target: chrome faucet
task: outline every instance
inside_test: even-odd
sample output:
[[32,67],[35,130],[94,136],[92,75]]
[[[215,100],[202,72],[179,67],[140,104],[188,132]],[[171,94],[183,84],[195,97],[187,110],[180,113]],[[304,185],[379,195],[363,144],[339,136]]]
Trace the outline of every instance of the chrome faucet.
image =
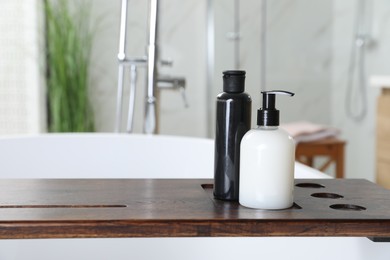
[[122,0],[121,7],[120,33],[118,59],[119,64],[118,67],[118,77],[117,98],[116,115],[116,119],[115,132],[120,132],[121,127],[122,115],[123,91],[124,81],[125,67],[130,67],[131,76],[130,87],[130,94],[129,107],[127,129],[128,132],[132,132],[134,112],[135,100],[136,79],[137,75],[137,66],[145,66],[147,61],[147,57],[146,56],[138,58],[130,59],[126,56],[127,28],[127,20],[128,4],[128,0]]
[[148,51],[147,82],[147,91],[145,112],[144,129],[144,133],[149,134],[153,134],[157,133],[157,118],[156,95],[155,97],[157,83],[156,79],[157,73],[157,58],[158,50],[156,42],[157,42],[157,36],[158,32],[157,28],[158,14],[158,0],[150,0],[150,12],[149,35]]
[[[146,80],[146,87],[145,110],[143,131],[147,134],[154,134],[158,133],[158,118],[159,113],[158,108],[158,90],[167,89],[180,90],[184,101],[185,107],[189,107],[185,93],[185,79],[181,77],[160,76],[157,69],[158,53],[158,26],[159,0],[150,0],[149,5],[149,35],[148,40],[147,55],[142,57],[131,59],[127,58],[126,53],[126,39],[128,0],[122,0],[121,11],[120,33],[118,59],[119,64],[118,73],[117,105],[116,110],[116,122],[115,131],[120,133],[122,114],[123,91],[125,67],[130,67],[130,91],[128,115],[127,126],[126,131],[130,134],[133,130],[134,113],[137,73],[137,67],[147,67]],[[161,61],[162,65],[171,65],[173,61]]]

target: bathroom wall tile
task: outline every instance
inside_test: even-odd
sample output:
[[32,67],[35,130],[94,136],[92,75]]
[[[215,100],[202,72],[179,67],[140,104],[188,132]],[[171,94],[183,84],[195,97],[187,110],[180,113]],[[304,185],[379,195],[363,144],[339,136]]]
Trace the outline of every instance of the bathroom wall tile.
[[247,91],[252,96],[252,126],[255,127],[257,120],[257,111],[261,106],[262,95],[259,93],[267,87],[261,84],[262,80],[261,66],[262,54],[261,50],[262,46],[261,37],[261,31],[263,19],[262,20],[263,8],[262,1],[250,0],[240,1],[240,62],[241,68],[247,71],[246,86]]
[[160,22],[160,58],[165,59],[169,58],[173,60],[173,67],[160,67],[160,75],[166,75],[184,77],[186,80],[186,95],[190,106],[186,109],[180,92],[171,90],[165,90],[161,91],[160,105],[161,109],[160,126],[160,133],[165,134],[170,134],[196,136],[206,136],[206,127],[207,123],[206,119],[206,72],[205,68],[206,62],[206,1],[188,1],[172,0],[168,1],[162,1]]
[[267,89],[288,89],[297,93],[293,101],[283,100],[279,105],[285,114],[286,121],[309,120],[314,122],[328,124],[330,121],[330,114],[322,112],[328,110],[330,103],[330,84],[331,62],[330,58],[331,46],[331,26],[329,22],[331,18],[331,2],[318,0],[317,1],[299,0],[286,0],[284,1],[271,1],[267,9],[268,11],[268,24],[267,29],[268,33],[267,50]]

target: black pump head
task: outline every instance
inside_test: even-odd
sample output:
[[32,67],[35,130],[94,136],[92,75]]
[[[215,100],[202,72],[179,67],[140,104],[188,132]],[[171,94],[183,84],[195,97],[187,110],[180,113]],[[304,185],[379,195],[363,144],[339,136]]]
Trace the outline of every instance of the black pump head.
[[223,91],[229,93],[240,93],[244,92],[245,88],[245,76],[246,72],[245,71],[237,70],[231,70],[227,71],[223,71]]
[[260,93],[263,94],[263,106],[262,108],[258,110],[257,121],[257,125],[262,126],[278,126],[279,124],[279,112],[280,111],[275,108],[275,99],[276,99],[275,95],[278,94],[286,95],[290,96],[294,96],[294,93],[286,91],[276,90],[272,90],[274,91],[264,91]]

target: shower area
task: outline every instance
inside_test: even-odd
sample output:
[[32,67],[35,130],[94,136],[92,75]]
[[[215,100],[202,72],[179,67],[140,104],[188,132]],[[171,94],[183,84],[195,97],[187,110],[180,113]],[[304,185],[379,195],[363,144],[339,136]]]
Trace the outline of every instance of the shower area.
[[[215,123],[215,97],[222,89],[222,71],[230,69],[242,69],[247,71],[246,90],[253,98],[252,126],[255,121],[255,111],[260,107],[260,90],[283,89],[296,93],[294,99],[279,102],[278,107],[282,112],[281,122],[308,121],[320,124],[331,125],[340,129],[346,143],[346,176],[374,180],[375,166],[375,115],[377,91],[369,87],[368,82],[371,75],[390,74],[390,60],[383,58],[390,55],[389,24],[390,3],[385,0],[356,0],[340,1],[318,0],[207,0],[201,1],[159,0],[157,72],[161,75],[184,77],[186,97],[185,103],[179,90],[158,90],[158,134],[208,137],[213,139]],[[99,37],[98,45],[95,49],[97,63],[92,72],[99,80],[94,87],[95,109],[99,131],[113,131],[115,124],[118,70],[118,44],[121,0],[111,2],[97,0],[96,16],[103,13],[112,19],[107,21],[107,29]],[[149,1],[128,0],[128,49],[126,54],[130,57],[139,57],[144,54],[148,43],[148,23]],[[145,117],[146,78],[145,69],[140,67],[137,72],[137,86],[132,131],[142,134]],[[127,123],[130,77],[124,76],[122,128]]]
[[389,41],[389,31],[384,30],[389,23],[388,18],[390,3],[382,0],[369,1],[365,0],[334,1],[322,0],[280,0],[276,1],[234,0],[227,1],[219,0],[208,0],[208,78],[209,114],[208,135],[213,136],[214,109],[213,99],[221,89],[221,71],[228,69],[242,69],[247,71],[246,89],[253,97],[252,118],[252,126],[255,121],[255,111],[260,105],[260,90],[283,89],[297,93],[294,99],[279,103],[277,107],[281,110],[282,122],[306,121],[333,126],[341,130],[341,138],[346,140],[346,176],[350,178],[363,178],[375,180],[375,119],[377,90],[370,87],[369,82],[370,76],[377,74],[390,74],[389,61],[384,60],[380,53],[390,55],[390,50],[383,45]]

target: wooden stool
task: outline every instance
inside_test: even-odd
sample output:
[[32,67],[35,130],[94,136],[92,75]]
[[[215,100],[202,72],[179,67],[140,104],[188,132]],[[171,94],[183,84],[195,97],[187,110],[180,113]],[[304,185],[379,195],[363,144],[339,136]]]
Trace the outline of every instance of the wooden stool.
[[344,151],[345,141],[340,140],[334,137],[315,141],[298,143],[296,147],[296,160],[313,168],[314,156],[325,156],[329,158],[322,166],[318,168],[321,171],[325,171],[334,161],[336,168],[336,178],[344,178]]

